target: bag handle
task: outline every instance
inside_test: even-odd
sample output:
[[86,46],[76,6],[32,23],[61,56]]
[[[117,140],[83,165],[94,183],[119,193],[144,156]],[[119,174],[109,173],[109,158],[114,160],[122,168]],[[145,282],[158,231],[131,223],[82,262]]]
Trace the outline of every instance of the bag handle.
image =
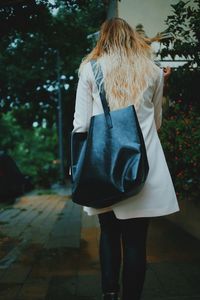
[[99,93],[99,94],[101,101],[103,107],[104,113],[106,120],[107,125],[109,128],[110,129],[113,127],[112,122],[111,116],[110,113],[110,109],[107,102],[106,97],[104,86],[103,81],[102,83],[103,77],[103,73],[100,65],[97,66],[96,61],[97,60],[92,60],[90,61],[92,68],[92,69],[95,79]]

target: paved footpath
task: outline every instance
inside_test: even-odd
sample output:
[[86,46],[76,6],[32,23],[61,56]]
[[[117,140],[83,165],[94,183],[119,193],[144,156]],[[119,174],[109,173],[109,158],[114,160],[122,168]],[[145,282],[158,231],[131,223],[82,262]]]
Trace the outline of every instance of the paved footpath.
[[[25,196],[17,200],[14,204],[3,207],[0,211],[0,300],[101,300],[100,281],[100,271],[98,255],[99,226],[96,217],[88,217],[79,206],[73,204],[69,195],[69,190],[59,190],[55,193],[39,195],[34,194]],[[149,230],[147,251],[148,257],[148,266],[142,300],[200,300],[200,241],[192,237],[163,217],[152,219]]]

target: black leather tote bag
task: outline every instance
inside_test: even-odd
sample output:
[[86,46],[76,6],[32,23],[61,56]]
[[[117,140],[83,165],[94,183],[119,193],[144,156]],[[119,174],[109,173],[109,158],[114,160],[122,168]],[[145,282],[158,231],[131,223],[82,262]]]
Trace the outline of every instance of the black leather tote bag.
[[71,168],[72,190],[72,199],[75,203],[86,206],[96,208],[104,208],[123,200],[138,193],[142,188],[145,182],[149,169],[145,146],[140,126],[137,117],[134,106],[130,106],[114,111],[110,111],[106,100],[104,87],[102,83],[103,76],[101,68],[97,65],[95,61],[91,61],[92,67],[102,103],[104,113],[92,117],[90,123],[89,131],[80,133],[72,132],[71,141]]

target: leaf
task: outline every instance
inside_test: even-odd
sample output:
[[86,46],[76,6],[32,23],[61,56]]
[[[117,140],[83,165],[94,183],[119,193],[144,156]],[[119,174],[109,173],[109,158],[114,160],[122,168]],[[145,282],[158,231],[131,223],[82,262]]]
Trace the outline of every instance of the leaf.
[[189,1],[185,2],[181,0],[181,2],[180,0],[177,4],[173,4],[173,6],[171,3],[171,6],[174,10],[179,12],[189,3],[191,2]]

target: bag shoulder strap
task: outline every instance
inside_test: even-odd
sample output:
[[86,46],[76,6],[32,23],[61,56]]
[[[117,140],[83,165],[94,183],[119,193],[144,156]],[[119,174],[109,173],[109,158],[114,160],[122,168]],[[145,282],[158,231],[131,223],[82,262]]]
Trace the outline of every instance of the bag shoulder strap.
[[97,86],[99,93],[99,94],[103,108],[106,120],[106,122],[109,128],[113,128],[112,121],[110,114],[110,109],[107,102],[106,97],[103,81],[103,73],[100,65],[97,66],[96,60],[91,60],[90,62]]

